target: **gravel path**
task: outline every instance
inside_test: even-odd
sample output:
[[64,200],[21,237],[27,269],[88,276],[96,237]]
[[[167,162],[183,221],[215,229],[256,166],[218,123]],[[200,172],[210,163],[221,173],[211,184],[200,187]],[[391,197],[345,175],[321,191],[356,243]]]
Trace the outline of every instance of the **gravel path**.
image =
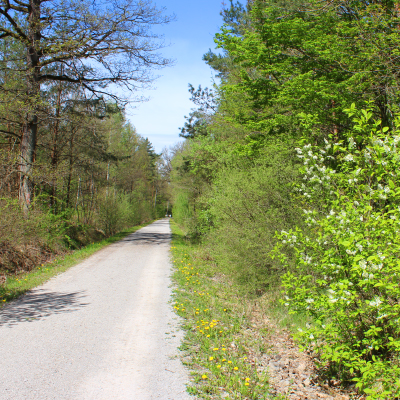
[[169,254],[170,232],[168,219],[162,219],[140,230],[119,242],[105,248],[86,260],[6,306],[0,312],[0,399],[5,400],[129,400],[186,400],[190,398],[185,392],[185,384],[188,380],[187,373],[180,362],[177,348],[182,335],[177,326],[177,319],[169,304],[171,291]]

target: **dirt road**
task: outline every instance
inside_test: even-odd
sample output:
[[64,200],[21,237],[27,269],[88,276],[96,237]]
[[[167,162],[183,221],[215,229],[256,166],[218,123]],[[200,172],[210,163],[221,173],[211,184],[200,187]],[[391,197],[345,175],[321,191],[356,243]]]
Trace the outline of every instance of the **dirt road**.
[[185,383],[189,378],[178,357],[178,349],[182,333],[177,329],[177,320],[169,304],[171,291],[169,253],[170,232],[169,221],[165,219],[156,222],[138,231],[119,242],[100,251],[85,261],[5,307],[0,312],[0,399],[5,400],[150,400],[154,399],[171,400],[183,400],[191,398],[185,393]]

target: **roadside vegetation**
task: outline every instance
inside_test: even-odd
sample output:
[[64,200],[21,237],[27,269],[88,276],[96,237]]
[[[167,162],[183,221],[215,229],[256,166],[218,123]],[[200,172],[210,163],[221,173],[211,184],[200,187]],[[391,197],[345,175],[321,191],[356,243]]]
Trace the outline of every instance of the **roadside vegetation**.
[[229,277],[216,273],[213,263],[200,256],[198,245],[192,245],[177,225],[171,221],[173,235],[172,248],[172,258],[175,270],[173,278],[176,285],[173,305],[176,313],[182,317],[186,336],[181,348],[186,355],[187,364],[192,372],[192,384],[187,390],[200,398],[217,399],[225,398],[238,399],[270,399],[267,370],[257,365],[257,356],[268,350],[263,347],[262,335],[253,336],[250,325],[252,305],[240,297],[237,285],[229,281]]
[[[354,394],[369,399],[392,399],[400,397],[399,257],[400,253],[399,232],[399,122],[398,49],[400,17],[398,3],[383,1],[364,2],[360,1],[277,1],[253,0],[244,5],[233,1],[221,12],[225,23],[215,37],[218,51],[205,53],[204,58],[220,79],[213,89],[189,87],[195,107],[186,120],[180,135],[187,140],[174,151],[171,176],[174,219],[186,232],[192,243],[197,243],[199,255],[196,262],[181,260],[183,264],[192,263],[201,277],[216,279],[221,275],[225,284],[239,293],[242,300],[234,306],[239,310],[251,299],[255,301],[274,293],[288,316],[294,315],[305,324],[295,327],[294,335],[298,344],[312,356],[316,366],[328,384],[352,389]],[[218,390],[219,379],[213,376],[208,382],[210,390]],[[193,310],[200,307],[181,300],[177,307]],[[218,313],[202,320],[225,320]],[[217,289],[210,297],[219,298]],[[188,282],[197,279],[188,274]]]
[[[230,0],[221,13],[225,24],[215,36],[216,48],[202,57],[218,77],[213,89],[188,86],[194,106],[180,132],[185,141],[160,156],[125,118],[124,106],[129,99],[120,97],[116,84],[134,93],[152,82],[151,72],[170,63],[157,53],[163,44],[150,28],[171,21],[149,1],[118,0],[109,2],[39,0],[28,3],[12,0],[0,3],[0,279],[2,301],[10,299],[58,270],[60,255],[111,236],[120,231],[164,215],[172,201],[174,221],[185,230],[186,242],[182,242],[175,225],[174,259],[177,269],[176,311],[186,319],[189,358],[196,375],[192,392],[212,398],[266,398],[270,389],[264,366],[257,365],[258,354],[264,354],[263,337],[250,330],[254,305],[268,299],[269,306],[258,309],[260,319],[277,312],[293,332],[298,344],[309,353],[328,385],[340,385],[369,400],[400,398],[400,221],[400,143],[399,77],[400,7],[397,1],[320,0],[248,0],[246,4]],[[95,251],[93,243],[85,251]]]
[[168,193],[163,159],[154,150],[148,139],[140,136],[133,125],[126,120],[124,108],[128,101],[143,101],[138,92],[152,83],[152,71],[170,64],[157,52],[163,47],[162,38],[151,32],[152,27],[168,23],[171,19],[149,1],[140,2],[120,0],[114,2],[64,1],[52,0],[48,1],[22,2],[13,0],[0,3],[0,284],[7,282],[10,278],[35,269],[39,265],[47,263],[71,250],[105,239],[120,231],[165,215]]

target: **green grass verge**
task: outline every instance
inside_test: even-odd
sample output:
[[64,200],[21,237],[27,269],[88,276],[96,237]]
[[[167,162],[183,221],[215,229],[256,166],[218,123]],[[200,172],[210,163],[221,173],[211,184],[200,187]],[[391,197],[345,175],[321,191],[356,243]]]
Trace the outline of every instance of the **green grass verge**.
[[172,219],[171,224],[173,235],[171,250],[174,267],[173,279],[176,286],[174,293],[174,307],[177,314],[183,318],[183,327],[185,331],[185,337],[182,347],[186,355],[185,360],[192,373],[192,384],[188,389],[189,393],[205,399],[273,399],[269,394],[268,377],[266,369],[256,361],[269,349],[264,348],[264,336],[270,333],[255,329],[251,320],[254,311],[251,301],[241,298],[239,288],[225,276],[219,274],[215,264],[199,251],[199,245],[193,244],[186,240],[183,232]]
[[99,242],[88,245],[79,250],[75,250],[67,255],[58,257],[49,263],[43,264],[28,272],[14,276],[8,276],[6,282],[0,286],[0,304],[4,304],[18,297],[34,287],[38,286],[53,277],[65,271],[93,254],[107,245],[114,243],[122,239],[129,234],[134,232],[147,225],[143,224],[120,232]]

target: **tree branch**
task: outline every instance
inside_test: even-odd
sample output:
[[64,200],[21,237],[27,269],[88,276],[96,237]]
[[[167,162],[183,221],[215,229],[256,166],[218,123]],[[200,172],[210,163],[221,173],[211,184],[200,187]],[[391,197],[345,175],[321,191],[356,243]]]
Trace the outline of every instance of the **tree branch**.
[[23,31],[19,26],[15,20],[8,14],[8,10],[1,7],[0,8],[0,15],[3,15],[10,23],[14,28],[18,34],[19,36],[16,35],[15,38],[24,40],[25,42],[27,39],[27,37]]

